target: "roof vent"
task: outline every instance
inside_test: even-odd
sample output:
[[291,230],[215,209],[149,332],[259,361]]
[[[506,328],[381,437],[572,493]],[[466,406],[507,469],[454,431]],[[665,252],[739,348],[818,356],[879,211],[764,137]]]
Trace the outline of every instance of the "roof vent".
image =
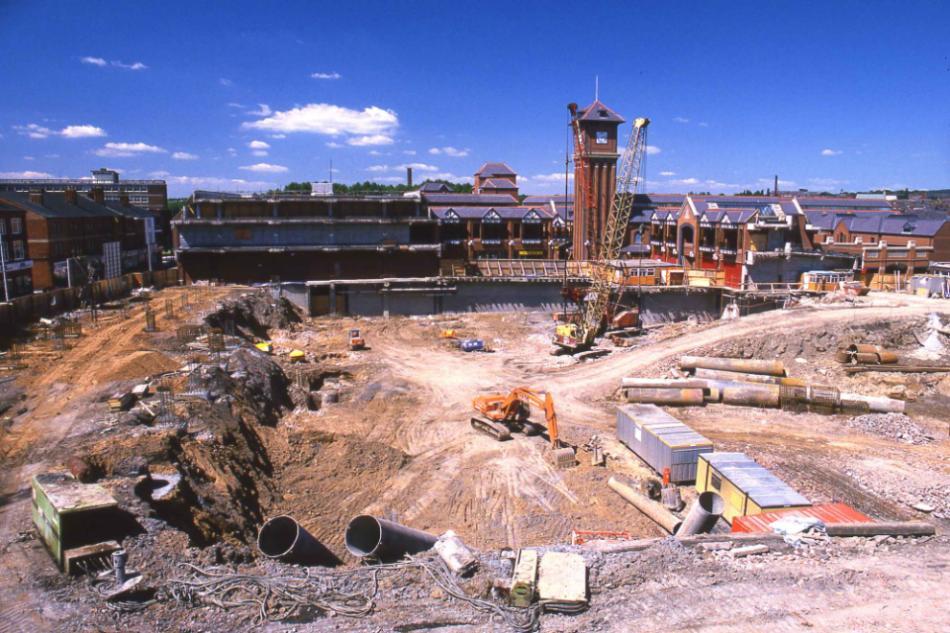
[[916,227],[915,223],[909,222],[905,222],[902,228],[903,232],[908,233],[912,232]]
[[606,109],[601,109],[597,112],[601,118],[607,118],[608,114]]

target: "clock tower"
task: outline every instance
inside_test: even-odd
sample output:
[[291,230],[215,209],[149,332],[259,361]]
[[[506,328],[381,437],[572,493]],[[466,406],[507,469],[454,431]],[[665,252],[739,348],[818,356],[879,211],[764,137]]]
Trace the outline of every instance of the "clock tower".
[[575,104],[570,105],[574,130],[574,160],[575,170],[573,236],[573,259],[578,261],[597,258],[606,221],[614,196],[616,184],[616,164],[619,157],[618,148],[618,127],[625,119],[597,99],[591,105],[579,110]]

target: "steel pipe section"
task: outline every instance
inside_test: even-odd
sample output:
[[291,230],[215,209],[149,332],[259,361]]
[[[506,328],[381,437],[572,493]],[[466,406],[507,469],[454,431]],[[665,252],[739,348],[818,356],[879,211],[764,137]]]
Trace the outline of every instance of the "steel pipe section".
[[359,515],[351,520],[345,532],[345,546],[352,555],[362,558],[372,558],[385,562],[396,561],[408,554],[414,554],[431,549],[438,540],[437,536],[369,515]]
[[850,393],[840,393],[840,400],[842,408],[861,411],[880,412],[884,413],[888,412],[903,413],[905,409],[905,402],[902,400],[893,399],[883,396],[872,396]]
[[683,370],[694,370],[699,368],[768,375],[783,377],[786,375],[784,364],[780,361],[710,357],[684,356],[680,358],[679,365]]
[[725,501],[718,493],[711,491],[701,493],[688,512],[676,534],[679,537],[707,533],[711,531],[721,516],[725,508]]
[[722,390],[722,402],[726,404],[761,407],[766,408],[778,408],[780,404],[780,397],[781,389],[779,385],[757,384],[744,384],[738,383],[737,386],[725,386]]
[[265,557],[307,565],[315,564],[333,566],[342,563],[337,557],[290,516],[282,515],[271,518],[265,522],[259,531],[257,543],[259,550]]
[[639,494],[629,486],[611,477],[608,481],[608,486],[658,525],[669,534],[676,534],[682,522],[663,506]]
[[697,368],[694,372],[695,378],[709,379],[723,381],[731,381],[799,386],[805,386],[805,381],[799,378],[783,377],[759,374],[755,374],[702,368]]
[[692,389],[666,388],[625,388],[625,396],[628,402],[660,404],[686,406],[703,406],[705,402],[703,389],[699,388]]

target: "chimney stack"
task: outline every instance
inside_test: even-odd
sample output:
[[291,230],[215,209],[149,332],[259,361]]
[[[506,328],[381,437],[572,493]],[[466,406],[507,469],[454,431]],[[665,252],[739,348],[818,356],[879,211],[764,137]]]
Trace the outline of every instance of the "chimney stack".
[[44,195],[43,190],[31,190],[29,194],[29,200],[32,204],[43,205]]
[[777,198],[780,194],[779,189],[779,180],[778,175],[774,175],[774,194]]
[[64,197],[67,204],[73,205],[77,205],[77,191],[72,188],[68,188],[64,190]]
[[93,201],[99,204],[104,204],[105,199],[104,195],[104,191],[103,187],[99,186],[95,186],[90,189],[89,196]]
[[407,167],[407,185],[411,188],[413,185],[413,176],[412,167]]

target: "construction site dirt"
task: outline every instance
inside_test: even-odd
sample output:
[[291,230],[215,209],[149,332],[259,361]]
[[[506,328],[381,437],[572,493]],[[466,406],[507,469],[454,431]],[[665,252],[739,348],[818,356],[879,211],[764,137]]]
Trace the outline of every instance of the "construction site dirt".
[[[379,517],[437,535],[451,529],[486,562],[460,585],[473,600],[491,600],[493,566],[504,548],[582,552],[588,568],[591,607],[581,615],[542,615],[542,631],[946,630],[950,619],[944,594],[950,572],[950,373],[849,373],[834,358],[839,345],[852,341],[882,345],[909,359],[936,364],[950,362],[950,339],[938,332],[948,319],[944,304],[919,297],[874,293],[847,304],[808,303],[729,321],[672,323],[649,329],[628,348],[601,344],[609,353],[589,360],[551,355],[552,315],[539,312],[376,318],[308,318],[267,288],[207,287],[167,288],[151,295],[152,306],[174,305],[172,312],[155,309],[157,332],[145,332],[144,302],[104,314],[62,349],[24,337],[18,346],[21,360],[0,385],[0,631],[228,630],[319,631],[507,630],[511,623],[445,591],[421,564],[366,569],[343,545],[348,522],[359,514]],[[684,354],[783,361],[790,374],[815,384],[906,401],[905,414],[838,413],[716,405],[665,409],[723,450],[746,453],[814,503],[843,502],[878,521],[926,520],[937,527],[937,536],[829,539],[740,559],[724,549],[684,546],[606,485],[612,475],[633,483],[660,477],[614,436],[621,379],[628,376],[682,378],[676,362]],[[91,579],[62,576],[31,528],[30,479],[47,471],[71,471],[79,480],[104,485],[138,526],[121,544],[151,591],[136,607],[103,602]],[[261,610],[188,601],[171,581],[196,574],[196,569],[246,574],[339,574],[373,604],[358,616],[329,609],[299,610],[277,621],[261,621]],[[502,443],[471,428],[473,398],[525,385],[554,395],[562,441],[578,451],[574,468],[557,468],[546,436],[517,433]],[[338,566],[312,571],[262,557],[256,548],[257,531],[269,517],[290,515],[331,552]],[[570,544],[573,530],[625,532],[633,539],[658,539],[643,550],[609,553]],[[111,412],[109,398],[144,382],[165,394],[146,406]],[[481,338],[490,351],[465,353],[442,334],[448,329],[458,338]],[[349,330],[359,327],[366,349],[350,350]],[[607,456],[605,466],[592,465],[590,446],[597,444]],[[688,506],[697,493],[681,488]]]

